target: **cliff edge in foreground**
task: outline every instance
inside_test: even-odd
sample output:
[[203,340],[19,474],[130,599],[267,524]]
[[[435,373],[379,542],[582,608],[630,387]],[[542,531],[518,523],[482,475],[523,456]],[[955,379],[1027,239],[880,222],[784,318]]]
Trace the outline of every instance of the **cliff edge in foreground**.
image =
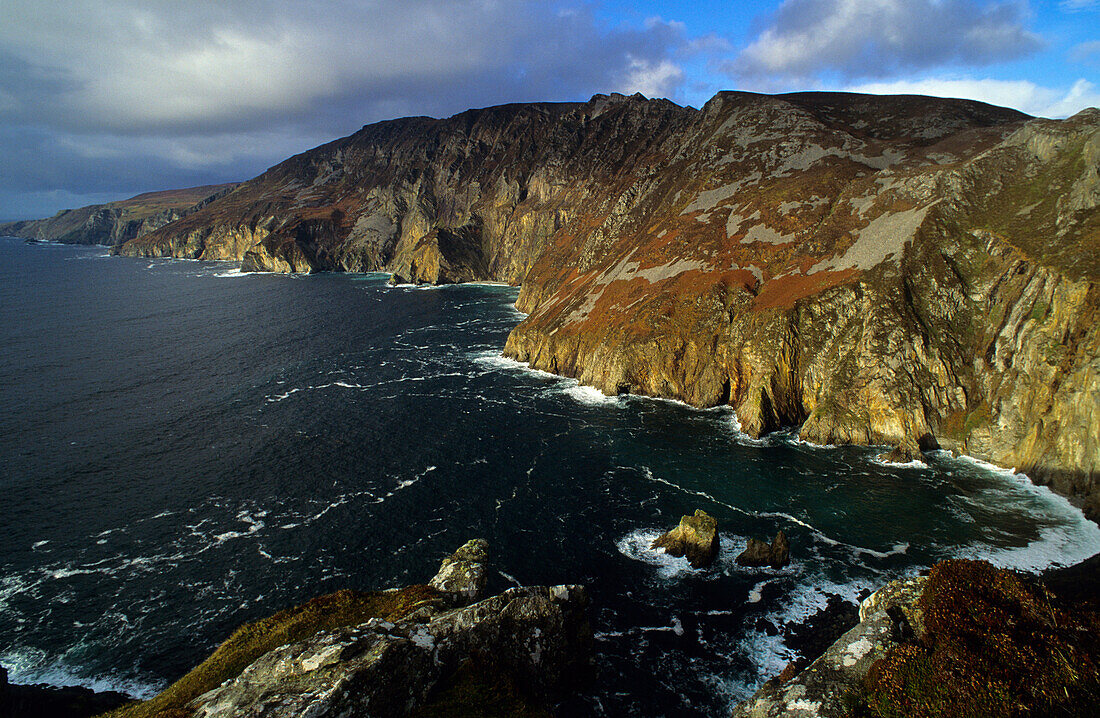
[[378,592],[339,591],[240,628],[199,666],[151,700],[127,705],[108,715],[112,718],[229,718],[240,716],[335,718],[342,716],[416,716],[495,715],[546,716],[551,706],[591,677],[592,636],[587,617],[587,595],[581,586],[527,587],[512,589],[482,600],[488,547],[484,539],[467,542],[445,561],[430,584]]
[[585,103],[511,105],[466,112],[444,120],[410,118],[369,125],[359,132],[290,159],[198,211],[116,249],[119,254],[240,260],[251,271],[386,270],[398,281],[439,283],[489,279],[523,285],[517,306],[530,315],[508,337],[506,355],[613,393],[630,392],[680,399],[697,406],[732,405],[750,435],[796,424],[810,442],[892,444],[902,458],[939,446],[1019,470],[1082,502],[1092,519],[1100,512],[1100,175],[1100,110],[1087,110],[1065,121],[1041,120],[977,102],[923,97],[812,93],[772,96],[723,91],[699,110],[641,97],[597,96]]

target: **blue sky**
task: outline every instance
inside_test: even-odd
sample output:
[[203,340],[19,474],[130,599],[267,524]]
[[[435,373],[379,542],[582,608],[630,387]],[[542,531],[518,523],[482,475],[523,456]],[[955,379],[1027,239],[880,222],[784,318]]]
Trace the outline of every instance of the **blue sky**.
[[416,114],[446,116],[470,107],[533,100],[584,100],[598,92],[637,92],[699,107],[720,88],[775,92],[823,90],[929,94],[978,99],[1044,116],[1063,117],[1100,102],[1100,0],[812,0],[697,2],[541,0],[329,0],[321,4],[296,0],[224,0],[218,3],[184,3],[173,0],[68,0],[64,3],[0,0],[0,189],[0,219],[42,217],[64,208],[131,196],[140,192],[249,178],[290,155],[350,133],[371,121]]

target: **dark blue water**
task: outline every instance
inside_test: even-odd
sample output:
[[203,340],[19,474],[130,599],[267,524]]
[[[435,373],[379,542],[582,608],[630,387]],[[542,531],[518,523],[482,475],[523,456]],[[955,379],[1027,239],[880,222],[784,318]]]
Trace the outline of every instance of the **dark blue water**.
[[[517,290],[503,287],[390,288],[384,275],[240,276],[226,264],[109,258],[104,249],[37,245],[0,239],[0,660],[19,682],[81,683],[151,694],[188,670],[240,624],[338,588],[383,588],[430,579],[442,557],[471,537],[486,537],[494,550],[493,591],[513,584],[582,583],[590,588],[602,679],[586,703],[594,715],[720,715],[793,656],[780,641],[757,629],[759,619],[797,620],[824,604],[827,591],[849,596],[953,554],[986,556],[1005,566],[1034,567],[1076,560],[1100,550],[1100,531],[1063,500],[1013,474],[938,454],[924,467],[892,468],[874,463],[875,449],[812,447],[785,433],[758,442],[741,435],[732,412],[636,398],[611,398],[498,357],[507,333],[522,318],[512,306]],[[716,566],[702,572],[648,549],[648,541],[698,507],[719,519],[723,551]],[[732,561],[747,536],[769,537],[779,528],[791,537],[793,564],[780,570],[738,568]]]

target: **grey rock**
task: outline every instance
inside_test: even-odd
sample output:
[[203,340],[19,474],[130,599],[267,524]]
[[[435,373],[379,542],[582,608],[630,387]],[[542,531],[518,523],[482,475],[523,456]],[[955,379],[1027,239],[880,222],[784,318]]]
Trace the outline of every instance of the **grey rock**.
[[488,543],[483,539],[472,539],[458,549],[450,556],[444,559],[436,576],[431,579],[429,585],[448,595],[453,603],[468,603],[480,597],[486,582],[486,565],[488,558]]
[[405,620],[397,624],[375,619],[361,625],[322,633],[305,641],[284,646],[266,653],[235,678],[192,701],[187,709],[200,718],[308,716],[314,718],[345,716],[398,716],[423,704],[435,686],[471,657],[486,661],[537,696],[552,697],[560,687],[589,669],[592,636],[586,617],[587,595],[581,586],[515,588],[465,608],[454,609],[423,620]]

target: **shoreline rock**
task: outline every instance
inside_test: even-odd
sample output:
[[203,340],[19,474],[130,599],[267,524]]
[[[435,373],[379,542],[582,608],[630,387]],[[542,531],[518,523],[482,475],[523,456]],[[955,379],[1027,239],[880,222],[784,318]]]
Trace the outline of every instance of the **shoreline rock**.
[[686,557],[693,569],[704,568],[712,563],[717,556],[719,547],[716,520],[701,509],[697,509],[694,514],[682,516],[678,526],[655,539],[650,546],[654,549],[662,549],[671,556]]
[[776,569],[784,567],[789,564],[789,542],[784,532],[780,529],[770,545],[764,541],[753,538],[748,539],[746,547],[735,559],[738,565],[754,567],[769,566]]

